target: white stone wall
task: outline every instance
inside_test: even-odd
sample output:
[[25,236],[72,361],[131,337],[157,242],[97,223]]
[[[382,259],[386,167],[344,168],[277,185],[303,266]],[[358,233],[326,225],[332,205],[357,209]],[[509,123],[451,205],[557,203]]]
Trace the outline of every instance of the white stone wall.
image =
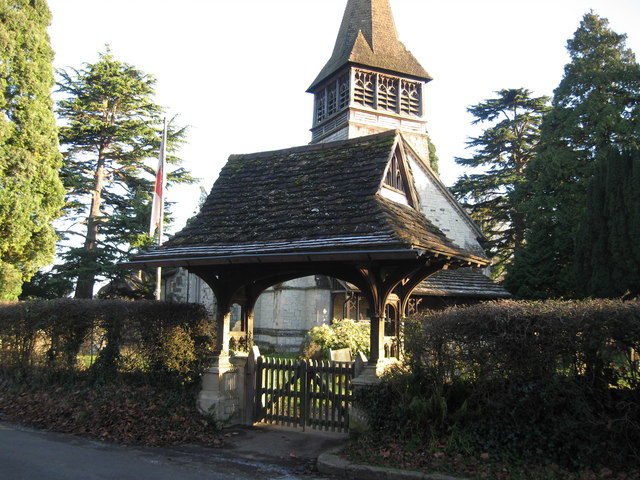
[[435,225],[440,228],[442,232],[459,246],[478,255],[484,255],[483,250],[478,240],[480,233],[467,215],[461,209],[442,184],[434,178],[434,174],[429,171],[415,159],[409,156],[411,168],[420,202],[420,207],[424,215]]
[[202,303],[213,318],[217,309],[216,298],[209,286],[201,279],[193,274],[189,274],[187,270],[183,268],[178,268],[170,275],[163,275],[162,296],[163,300],[190,303]]
[[311,276],[297,279],[269,288],[260,296],[256,304],[254,319],[254,341],[263,348],[271,348],[277,351],[298,351],[307,331],[316,326],[330,322],[330,305],[331,297],[329,288],[319,288],[315,277]]
[[[331,295],[329,288],[319,288],[315,276],[310,276],[297,279],[269,288],[258,298],[254,311],[254,340],[263,350],[286,351],[298,351],[307,332],[311,328],[331,321],[330,310]],[[202,303],[213,317],[216,313],[216,300],[210,288],[198,277],[181,268],[163,279],[163,299],[171,301]],[[231,331],[239,330],[240,317],[238,308],[235,304],[232,308]]]

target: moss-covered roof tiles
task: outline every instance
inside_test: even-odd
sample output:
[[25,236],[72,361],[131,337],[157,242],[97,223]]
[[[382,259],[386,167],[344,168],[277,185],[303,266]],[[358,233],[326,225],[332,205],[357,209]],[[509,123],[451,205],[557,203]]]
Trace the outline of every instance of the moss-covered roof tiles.
[[398,141],[403,141],[399,132],[390,132],[339,142],[245,155],[232,155],[221,172],[200,212],[186,227],[158,249],[139,256],[136,260],[152,260],[161,258],[206,257],[221,257],[237,255],[265,255],[277,253],[380,251],[419,250],[464,259],[468,258],[477,263],[478,258],[455,245],[419,212],[412,208],[392,201],[378,194],[385,170]]
[[423,281],[416,289],[414,293],[419,295],[438,296],[450,296],[491,299],[504,298],[508,298],[512,296],[501,286],[495,283],[488,277],[479,270],[464,268],[454,270],[442,270],[432,275]]

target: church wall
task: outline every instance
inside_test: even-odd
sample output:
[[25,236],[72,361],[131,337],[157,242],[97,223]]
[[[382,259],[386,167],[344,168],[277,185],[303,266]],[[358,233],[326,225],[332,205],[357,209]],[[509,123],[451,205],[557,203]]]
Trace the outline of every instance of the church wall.
[[259,298],[256,304],[254,319],[254,342],[264,348],[281,352],[291,352],[298,351],[308,330],[316,326],[331,322],[330,311],[331,293],[329,288],[319,287],[315,277],[311,276],[297,279],[269,288]]
[[187,270],[183,268],[177,268],[176,270],[163,277],[162,299],[166,301],[170,301],[190,303],[199,303],[203,304],[211,316],[215,315],[216,311],[216,301],[215,296],[209,286],[201,279],[193,274],[189,274]]
[[449,196],[442,191],[442,187],[438,186],[415,160],[411,158],[410,163],[423,214],[439,228],[442,232],[459,246],[475,254],[484,255],[483,250],[478,240],[478,233],[470,224],[470,220],[454,206]]
[[[265,350],[283,352],[298,351],[307,332],[313,327],[331,322],[331,292],[328,286],[319,286],[316,277],[310,276],[297,279],[269,288],[257,300],[254,311],[254,342]],[[163,279],[163,299],[168,301],[202,303],[213,318],[216,313],[216,300],[210,288],[198,276],[188,273],[186,269],[179,268]],[[238,308],[235,304],[232,308],[232,331],[237,331],[240,319]]]

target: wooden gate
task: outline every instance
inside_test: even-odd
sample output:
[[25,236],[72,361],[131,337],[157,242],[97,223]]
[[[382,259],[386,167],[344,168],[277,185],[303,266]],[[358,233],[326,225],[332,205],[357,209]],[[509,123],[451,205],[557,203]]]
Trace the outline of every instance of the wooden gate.
[[351,381],[354,375],[354,362],[348,362],[278,359],[260,356],[256,362],[255,379],[254,420],[288,426],[339,431],[348,431],[349,411],[352,399]]

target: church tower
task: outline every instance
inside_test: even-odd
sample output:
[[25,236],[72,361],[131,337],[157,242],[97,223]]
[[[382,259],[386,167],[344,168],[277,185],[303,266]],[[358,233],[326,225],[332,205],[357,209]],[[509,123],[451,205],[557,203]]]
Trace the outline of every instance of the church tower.
[[400,130],[426,163],[429,157],[428,138],[424,113],[424,87],[432,78],[399,40],[389,0],[348,0],[344,15],[332,56],[307,91],[315,96],[311,144],[359,137],[393,129]]

